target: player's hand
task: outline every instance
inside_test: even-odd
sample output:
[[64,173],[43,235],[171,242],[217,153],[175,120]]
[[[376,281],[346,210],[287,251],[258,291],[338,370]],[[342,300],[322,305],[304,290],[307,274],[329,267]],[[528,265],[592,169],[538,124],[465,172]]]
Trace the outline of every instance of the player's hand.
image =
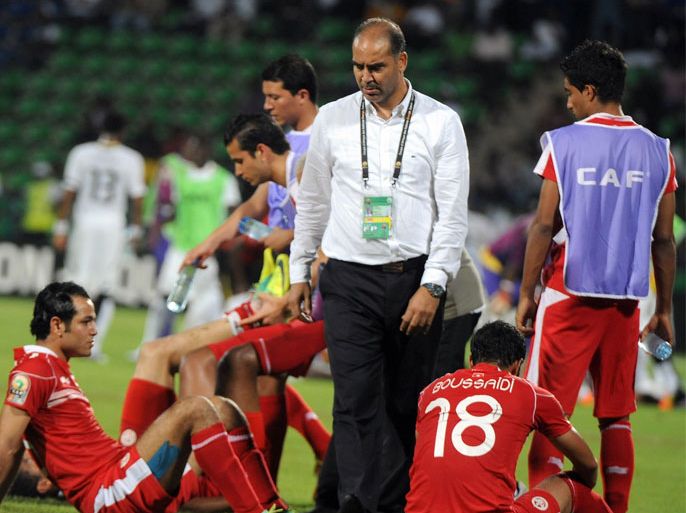
[[401,318],[400,331],[404,333],[408,336],[419,332],[428,333],[433,321],[438,306],[440,302],[440,298],[434,298],[426,288],[420,286],[410,300],[407,309]]
[[293,317],[299,317],[302,312],[311,316],[312,312],[311,297],[312,292],[309,282],[298,283],[292,284],[288,295],[288,307]]
[[258,297],[260,304],[253,315],[246,318],[241,321],[240,325],[250,325],[257,323],[264,325],[272,325],[285,322],[287,318],[288,296],[281,297],[277,297],[271,294],[265,293],[260,293]]
[[179,268],[179,271],[185,267],[190,265],[194,265],[199,268],[205,269],[207,266],[204,261],[214,254],[218,246],[219,245],[209,238],[204,241],[189,251],[185,256]]
[[64,252],[67,244],[67,235],[53,235],[52,243],[54,248],[57,252]]
[[676,344],[674,339],[670,314],[659,314],[655,313],[641,332],[640,339],[643,340],[649,333],[653,332],[662,339],[668,341],[673,346]]
[[294,230],[290,229],[284,229],[277,227],[272,229],[269,235],[261,239],[261,241],[265,247],[271,248],[274,252],[282,252],[289,247],[294,237]]
[[525,296],[521,296],[519,301],[515,318],[516,327],[520,332],[526,336],[531,336],[534,331],[533,327],[536,313],[537,305],[533,299]]

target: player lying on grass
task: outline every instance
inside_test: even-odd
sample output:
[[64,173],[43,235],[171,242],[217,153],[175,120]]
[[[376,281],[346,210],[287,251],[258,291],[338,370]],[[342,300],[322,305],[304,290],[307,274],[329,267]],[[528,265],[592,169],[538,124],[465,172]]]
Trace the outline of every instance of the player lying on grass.
[[[410,472],[411,488],[407,496],[406,513],[433,513],[441,511],[459,511],[501,513],[610,513],[610,509],[600,496],[591,490],[597,479],[597,463],[586,443],[567,420],[559,403],[552,394],[516,376],[525,357],[525,341],[514,327],[500,320],[486,325],[475,333],[471,341],[471,368],[444,375],[426,387],[420,396],[418,417],[416,426],[417,440],[413,464]],[[542,433],[573,462],[573,469],[548,478],[514,501],[516,462],[525,441],[532,429]]]
[[126,447],[107,436],[96,420],[90,404],[71,373],[69,358],[89,356],[97,330],[93,302],[83,288],[70,282],[48,284],[36,297],[30,331],[36,338],[36,343],[15,349],[15,365],[10,373],[8,391],[0,417],[0,500],[4,497],[15,475],[24,451],[23,439],[27,441],[36,460],[73,506],[85,513],[135,513],[177,511],[179,499],[189,494],[189,489],[202,487],[194,473],[185,471],[192,450],[198,466],[236,512],[262,513],[268,509],[280,511],[287,506],[277,497],[260,498],[250,481],[227,431],[245,428],[244,419],[233,403],[223,398],[194,397],[179,401],[159,417],[132,446]]

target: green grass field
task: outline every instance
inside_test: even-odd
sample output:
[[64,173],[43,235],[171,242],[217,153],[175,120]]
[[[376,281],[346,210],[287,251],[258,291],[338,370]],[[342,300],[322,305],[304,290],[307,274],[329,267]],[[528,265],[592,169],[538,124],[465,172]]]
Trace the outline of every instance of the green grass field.
[[[642,405],[632,419],[636,450],[636,469],[630,507],[630,513],[675,513],[686,512],[686,412],[679,410],[663,412],[653,406]],[[103,365],[87,360],[73,360],[72,366],[75,376],[93,404],[96,415],[108,433],[116,437],[124,393],[134,365],[126,359],[126,353],[137,345],[142,332],[145,312],[141,310],[118,308],[104,351],[110,355],[109,363]],[[315,482],[313,454],[296,431],[290,430],[287,437],[278,483],[283,496],[299,511],[307,510],[311,505]],[[0,375],[4,379],[12,365],[11,348],[31,342],[28,327],[32,311],[32,303],[29,299],[0,298],[0,323],[3,333],[0,343]],[[332,384],[329,380],[303,379],[294,381],[296,387],[329,427],[331,423]],[[73,507],[49,501],[28,501],[9,497],[0,506],[0,513],[74,512]],[[573,420],[576,427],[587,439],[597,455],[599,436],[589,407],[579,407]],[[525,461],[522,456],[518,469],[519,478],[525,481],[526,471]],[[678,363],[682,376],[686,367],[686,360],[679,358]]]

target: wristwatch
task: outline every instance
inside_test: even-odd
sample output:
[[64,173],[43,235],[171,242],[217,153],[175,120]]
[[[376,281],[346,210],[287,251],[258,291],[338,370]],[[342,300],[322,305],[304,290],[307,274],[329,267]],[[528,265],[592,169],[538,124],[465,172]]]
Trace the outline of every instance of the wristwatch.
[[433,283],[424,283],[420,285],[428,290],[432,297],[436,298],[440,298],[445,292],[445,288],[443,286]]

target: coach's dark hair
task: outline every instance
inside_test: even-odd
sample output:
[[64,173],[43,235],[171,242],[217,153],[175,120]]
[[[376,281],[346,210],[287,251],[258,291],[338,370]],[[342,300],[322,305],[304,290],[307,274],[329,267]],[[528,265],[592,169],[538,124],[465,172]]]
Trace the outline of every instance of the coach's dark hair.
[[387,18],[383,17],[373,17],[375,18],[370,18],[360,23],[354,32],[353,41],[359,35],[367,29],[373,26],[383,26],[386,30],[390,43],[392,56],[398,57],[401,53],[406,51],[406,42],[404,34],[398,24]]
[[89,299],[89,296],[84,288],[72,282],[53,282],[48,285],[42,290],[38,294],[35,299],[33,317],[30,324],[31,334],[35,336],[37,340],[44,340],[50,333],[50,322],[51,318],[56,316],[66,323],[69,323],[73,318],[76,312],[72,297],[77,296]]
[[235,117],[232,121],[224,135],[224,140],[225,146],[229,145],[232,140],[236,139],[240,146],[241,150],[250,152],[254,156],[258,144],[262,143],[271,148],[273,152],[280,155],[285,153],[290,148],[283,131],[268,115],[262,113],[260,114],[241,114]]
[[316,73],[311,63],[306,59],[296,54],[288,54],[270,63],[263,71],[261,77],[263,81],[283,82],[283,87],[294,95],[300,90],[304,89],[308,91],[311,102],[316,103],[318,96],[318,83]]
[[471,353],[472,363],[476,364],[480,362],[496,362],[501,369],[505,369],[519,360],[524,358],[526,353],[526,349],[524,337],[510,324],[498,320],[487,324],[482,327],[472,336],[471,343]]
[[621,102],[624,89],[627,70],[627,64],[621,52],[604,41],[586,40],[578,46],[567,56],[562,59],[560,67],[564,74],[572,85],[581,91],[587,85],[595,86],[599,98],[603,103],[612,102]]

